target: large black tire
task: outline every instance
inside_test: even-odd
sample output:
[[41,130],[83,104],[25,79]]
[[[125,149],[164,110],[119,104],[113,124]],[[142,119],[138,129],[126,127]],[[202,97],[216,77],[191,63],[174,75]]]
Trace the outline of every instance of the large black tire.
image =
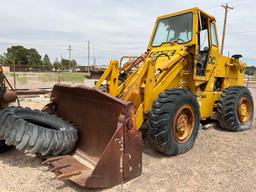
[[11,146],[6,145],[4,140],[0,140],[0,154],[4,153],[8,151],[13,147]]
[[[156,150],[163,153],[167,155],[176,155],[184,153],[190,150],[193,146],[198,133],[200,122],[200,115],[199,106],[196,98],[189,90],[181,89],[170,89],[160,94],[157,100],[154,101],[152,108],[149,115],[148,124],[148,137],[149,141]],[[191,123],[191,128],[189,134],[185,140],[177,139],[177,134],[179,129],[177,126],[180,118],[180,114],[184,108],[184,107],[188,107],[191,112],[191,118],[193,118],[193,123]],[[179,134],[183,134],[182,130],[178,135],[179,137]],[[188,120],[188,122],[192,122],[192,120]]]
[[[217,109],[217,119],[219,123],[220,127],[230,131],[241,131],[249,129],[251,126],[253,121],[254,109],[253,100],[250,92],[246,87],[240,86],[233,86],[235,87],[230,87],[224,90],[219,101]],[[242,103],[249,106],[248,107],[248,111],[249,113],[244,116],[241,116],[240,111],[239,112]]]
[[19,150],[25,150],[31,153],[40,154],[44,156],[47,155],[62,155],[70,153],[75,147],[78,140],[78,130],[74,126],[67,122],[53,115],[37,110],[32,110],[28,108],[14,107],[10,107],[0,111],[0,139],[4,139],[7,145],[14,145]]

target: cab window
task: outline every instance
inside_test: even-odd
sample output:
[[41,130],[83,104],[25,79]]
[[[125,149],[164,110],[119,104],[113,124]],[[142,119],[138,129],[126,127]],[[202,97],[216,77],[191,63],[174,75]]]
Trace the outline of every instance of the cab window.
[[217,35],[215,25],[216,24],[212,23],[210,24],[211,32],[211,37],[212,45],[217,47],[218,45]]
[[157,46],[161,46],[164,42],[165,43],[171,42],[169,43],[175,42],[179,44],[183,44],[187,43],[192,40],[193,22],[193,13],[185,13],[185,14],[174,16],[159,20],[159,22],[153,39],[152,44],[153,47]]

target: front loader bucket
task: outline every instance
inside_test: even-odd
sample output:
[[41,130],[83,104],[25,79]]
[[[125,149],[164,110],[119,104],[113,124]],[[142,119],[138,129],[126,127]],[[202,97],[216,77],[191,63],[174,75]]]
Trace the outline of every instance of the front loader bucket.
[[45,106],[44,110],[63,118],[68,121],[74,123],[79,129],[80,134],[77,148],[73,154],[47,159],[46,163],[53,165],[53,170],[60,173],[59,178],[68,179],[86,188],[109,188],[134,178],[140,175],[142,170],[142,144],[140,132],[136,130],[133,113],[134,111],[132,103],[123,101],[102,92],[96,89],[83,86],[74,87],[59,84],[54,86],[51,96],[52,102]]

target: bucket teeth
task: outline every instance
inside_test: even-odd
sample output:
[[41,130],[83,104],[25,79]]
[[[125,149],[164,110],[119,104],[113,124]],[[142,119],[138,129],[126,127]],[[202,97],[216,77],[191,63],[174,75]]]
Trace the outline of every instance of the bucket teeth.
[[64,179],[69,178],[73,176],[81,174],[81,172],[79,171],[74,171],[72,172],[64,173],[58,176],[57,175],[57,179]]
[[44,164],[49,164],[55,161],[57,161],[63,159],[63,158],[61,155],[60,157],[56,157],[50,158],[43,162],[41,163]]
[[60,170],[61,169],[66,168],[72,166],[69,164],[65,164],[67,165],[56,166],[49,170],[51,171],[51,172]]

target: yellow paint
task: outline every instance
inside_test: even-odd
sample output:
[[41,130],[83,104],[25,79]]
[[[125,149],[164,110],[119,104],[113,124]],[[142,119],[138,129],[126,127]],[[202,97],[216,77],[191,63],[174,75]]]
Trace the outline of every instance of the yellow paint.
[[[173,88],[185,88],[190,90],[196,96],[200,106],[201,119],[209,118],[216,109],[216,104],[220,98],[222,91],[229,86],[243,85],[244,71],[246,64],[237,59],[229,58],[220,54],[220,49],[219,45],[213,45],[211,38],[213,35],[210,29],[211,22],[217,32],[215,18],[198,8],[194,8],[176,13],[158,17],[149,42],[148,49],[149,53],[142,63],[135,71],[130,71],[125,82],[117,81],[121,71],[118,68],[118,61],[112,60],[109,66],[96,85],[98,89],[105,81],[108,87],[108,91],[111,95],[127,101],[132,101],[135,108],[135,118],[136,126],[138,130],[146,119],[148,114],[152,107],[154,101],[161,92]],[[193,29],[192,40],[187,43],[165,43],[157,47],[152,47],[152,42],[160,19],[171,17],[189,12],[193,13]],[[200,15],[208,19],[208,35],[210,40],[209,44],[210,48],[204,75],[198,74],[197,61],[197,56],[200,54],[199,49],[199,40],[198,36],[200,23],[199,18]],[[220,83],[219,87],[215,86]]]

